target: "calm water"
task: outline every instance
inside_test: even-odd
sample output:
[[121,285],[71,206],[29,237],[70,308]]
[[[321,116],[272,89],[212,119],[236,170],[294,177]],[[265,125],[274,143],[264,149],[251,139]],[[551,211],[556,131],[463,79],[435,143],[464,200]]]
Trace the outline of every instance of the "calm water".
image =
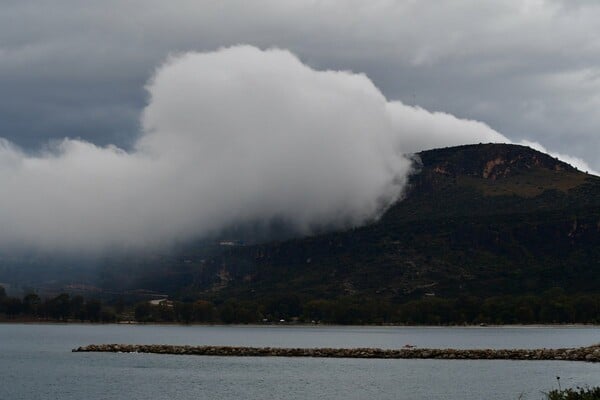
[[600,365],[575,362],[392,360],[212,357],[133,354],[71,353],[73,347],[94,343],[144,343],[316,347],[372,347],[395,348],[410,344],[421,347],[490,348],[566,347],[586,345],[600,342],[600,328],[583,327],[571,328],[499,328],[294,327],[245,326],[241,327],[214,327],[87,325],[34,325],[0,324],[0,400],[32,399],[373,399],[519,399],[542,399],[541,392],[556,388],[556,376],[560,376],[562,386],[600,385]]

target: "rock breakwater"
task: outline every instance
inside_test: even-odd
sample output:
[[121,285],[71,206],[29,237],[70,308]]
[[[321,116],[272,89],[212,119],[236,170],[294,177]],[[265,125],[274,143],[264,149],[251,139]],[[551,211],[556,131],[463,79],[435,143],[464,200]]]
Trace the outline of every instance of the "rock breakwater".
[[73,352],[100,352],[145,353],[183,355],[254,357],[314,357],[337,358],[368,358],[391,359],[448,359],[471,360],[554,360],[600,362],[600,344],[592,346],[576,348],[550,349],[428,349],[424,348],[398,349],[358,348],[283,348],[261,347],[207,346],[161,345],[100,344],[80,347],[73,349]]

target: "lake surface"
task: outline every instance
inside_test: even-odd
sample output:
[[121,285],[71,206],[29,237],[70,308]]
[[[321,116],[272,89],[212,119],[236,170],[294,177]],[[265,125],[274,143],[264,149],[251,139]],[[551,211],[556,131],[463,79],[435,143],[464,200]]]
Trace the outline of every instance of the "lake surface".
[[583,346],[600,342],[600,327],[511,327],[457,328],[367,327],[227,326],[199,326],[0,324],[0,399],[90,399],[425,399],[539,399],[544,398],[541,392],[557,388],[556,376],[560,376],[563,387],[600,385],[600,365],[580,362],[423,360],[407,360],[209,357],[143,354],[71,353],[71,348],[94,343],[225,345],[300,347],[367,347],[398,348],[408,344],[420,347],[451,348],[551,348]]

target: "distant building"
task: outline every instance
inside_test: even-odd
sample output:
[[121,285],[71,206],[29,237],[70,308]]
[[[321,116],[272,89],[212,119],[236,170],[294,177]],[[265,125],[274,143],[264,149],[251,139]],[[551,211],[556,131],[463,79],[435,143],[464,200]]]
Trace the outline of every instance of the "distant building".
[[163,299],[158,299],[150,300],[149,303],[150,304],[154,306],[160,306],[160,305],[168,307],[173,307],[173,301],[172,301],[165,298]]
[[223,240],[219,242],[220,247],[221,246],[242,246],[243,244],[243,242],[242,241],[232,240]]

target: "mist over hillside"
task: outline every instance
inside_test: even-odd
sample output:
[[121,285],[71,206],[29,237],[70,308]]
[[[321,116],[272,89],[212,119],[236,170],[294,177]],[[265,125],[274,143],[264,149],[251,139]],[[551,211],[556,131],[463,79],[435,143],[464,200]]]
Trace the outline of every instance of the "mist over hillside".
[[461,293],[500,294],[534,291],[557,286],[570,290],[593,290],[599,278],[600,178],[583,173],[549,156],[521,146],[503,145],[477,145],[420,152],[423,170],[414,176],[406,199],[398,202],[377,222],[358,229],[275,244],[234,249],[214,261],[213,269],[204,267],[194,282],[206,282],[205,290],[222,283],[216,270],[228,270],[229,281],[222,290],[227,297],[229,288],[237,294],[277,289],[322,295],[341,296],[351,287],[351,292],[372,296],[378,295],[394,298],[431,291],[443,295],[457,295]]

